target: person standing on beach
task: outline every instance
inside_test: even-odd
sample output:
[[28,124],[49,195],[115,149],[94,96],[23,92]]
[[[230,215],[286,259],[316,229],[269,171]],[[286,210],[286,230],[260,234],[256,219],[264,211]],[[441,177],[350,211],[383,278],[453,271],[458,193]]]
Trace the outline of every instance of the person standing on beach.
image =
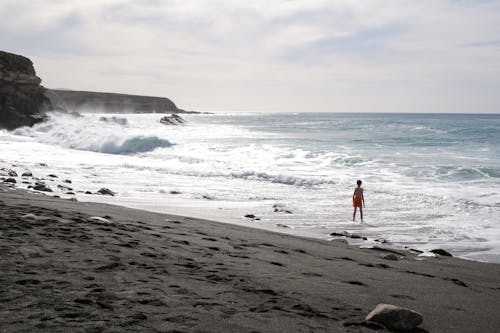
[[353,221],[355,221],[356,212],[358,207],[360,211],[361,223],[363,220],[363,211],[362,209],[365,204],[363,192],[363,188],[361,187],[362,183],[362,181],[361,180],[357,180],[357,186],[354,191],[353,196],[353,205],[354,209],[353,216]]

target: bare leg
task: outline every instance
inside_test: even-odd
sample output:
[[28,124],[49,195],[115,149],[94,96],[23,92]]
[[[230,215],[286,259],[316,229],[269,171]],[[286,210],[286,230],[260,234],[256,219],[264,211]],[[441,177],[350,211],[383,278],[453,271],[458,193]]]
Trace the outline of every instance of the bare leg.
[[363,212],[362,207],[358,207],[360,208],[360,212],[361,222],[363,222]]
[[355,221],[356,211],[357,213],[357,207],[354,207],[353,217],[353,221]]

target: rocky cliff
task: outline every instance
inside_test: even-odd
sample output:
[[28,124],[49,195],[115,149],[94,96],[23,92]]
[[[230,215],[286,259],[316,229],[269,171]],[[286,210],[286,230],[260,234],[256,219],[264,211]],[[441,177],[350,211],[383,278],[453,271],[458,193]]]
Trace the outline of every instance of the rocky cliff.
[[37,77],[31,60],[23,56],[1,51],[0,52],[0,128],[13,129],[23,126],[31,126],[44,119],[43,112],[47,110],[50,106],[50,102],[45,95],[45,89],[40,85],[41,79]]
[[198,113],[193,111],[187,111],[180,109],[168,98],[158,97],[83,91],[46,89],[40,85],[41,79],[37,77],[31,60],[23,56],[0,51],[0,128],[13,129],[23,126],[31,126],[46,119],[44,114],[48,109],[71,112],[98,112],[121,113]]
[[46,95],[50,100],[53,106],[57,109],[75,112],[98,112],[121,113],[183,113],[188,112],[178,108],[169,98],[146,96],[96,92],[65,90],[47,89]]

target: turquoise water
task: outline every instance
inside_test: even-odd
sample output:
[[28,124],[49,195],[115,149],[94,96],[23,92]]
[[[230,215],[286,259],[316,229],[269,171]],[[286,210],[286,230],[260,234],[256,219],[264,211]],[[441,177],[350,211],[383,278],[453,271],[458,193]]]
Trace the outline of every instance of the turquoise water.
[[[483,177],[500,178],[500,115],[428,114],[326,114],[288,114],[254,115],[218,120],[224,122],[233,120],[254,132],[273,133],[280,137],[269,141],[274,144],[320,152],[335,152],[339,149],[347,149],[357,152],[363,161],[377,161],[383,157],[389,163],[397,162],[411,167],[424,165],[437,170],[443,176],[455,167],[461,169],[456,175],[456,180],[479,179]],[[261,139],[255,138],[256,142],[268,140],[267,137]]]

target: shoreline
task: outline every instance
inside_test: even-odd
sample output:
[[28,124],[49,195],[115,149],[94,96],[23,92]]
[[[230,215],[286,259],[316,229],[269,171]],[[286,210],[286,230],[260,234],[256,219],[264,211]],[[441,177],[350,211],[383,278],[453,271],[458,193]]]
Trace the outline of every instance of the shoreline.
[[[2,249],[1,263],[3,275],[0,307],[3,317],[0,327],[4,332],[30,331],[35,332],[58,331],[104,332],[120,330],[187,332],[372,332],[363,318],[379,303],[387,303],[410,308],[421,313],[425,320],[415,332],[490,332],[499,327],[500,265],[446,257],[424,258],[408,252],[359,248],[336,241],[331,242],[205,220],[144,211],[106,204],[72,201],[10,188],[0,185],[0,202]],[[396,255],[397,260],[383,259],[388,254]]]
[[[356,145],[324,150],[314,146],[313,141],[305,141],[297,151],[293,140],[283,146],[273,144],[273,139],[259,136],[259,117],[240,118],[228,117],[213,119],[201,117],[187,126],[164,128],[155,117],[130,116],[117,120],[129,122],[127,126],[102,123],[98,114],[78,121],[57,117],[47,123],[48,133],[37,127],[9,135],[1,146],[6,158],[5,162],[17,171],[28,170],[42,179],[50,174],[72,179],[75,189],[94,193],[103,185],[118,193],[115,198],[76,193],[78,200],[111,202],[129,207],[190,216],[228,221],[276,230],[332,240],[329,234],[347,232],[372,240],[385,239],[388,245],[399,248],[406,247],[424,251],[441,248],[460,258],[500,263],[500,252],[498,216],[500,212],[495,206],[498,201],[497,183],[488,181],[488,172],[479,180],[462,187],[459,180],[447,181],[463,174],[477,175],[475,163],[443,169],[440,163],[428,167],[404,158],[393,167],[385,168],[385,159],[393,160],[386,148],[373,156],[360,145],[359,155],[374,163],[364,163],[358,156]],[[144,127],[149,135],[174,143],[171,148],[154,150],[144,154],[106,154],[110,147],[122,147],[125,137],[134,140],[145,133]],[[367,192],[370,197],[365,224],[352,223],[350,197],[352,190],[350,181],[362,174],[368,182]],[[419,142],[420,134],[425,136],[435,130],[428,121],[422,126],[415,120],[406,125],[417,132],[417,144],[425,154],[425,142]],[[283,121],[287,127],[301,121],[295,118],[267,117],[263,120],[272,124]],[[312,127],[323,133],[321,123],[335,123],[336,119],[311,117]],[[220,135],[229,140],[233,137],[248,143],[243,145],[224,144],[218,148],[217,139]],[[126,133],[117,138],[108,138],[104,129]],[[350,119],[360,125],[374,123],[370,117],[362,120]],[[57,192],[56,185],[60,184],[56,178],[45,182]],[[346,133],[341,141],[349,137],[352,129],[343,127]],[[242,218],[248,214],[255,215],[260,221]],[[450,197],[448,191],[456,186],[460,189]],[[269,133],[286,131],[271,126]],[[247,163],[245,153],[257,157]],[[202,142],[197,133],[208,133]],[[390,120],[391,124],[401,121],[400,116]],[[413,179],[412,172],[423,177]],[[34,179],[16,179],[33,183]],[[292,131],[291,138],[301,135]],[[321,172],[314,171],[316,162]],[[335,168],[324,167],[333,162]],[[383,135],[375,139],[385,140]]]
[[[196,219],[217,221],[221,223],[262,230],[287,235],[316,239],[326,241],[338,241],[347,242],[350,246],[366,247],[381,247],[398,251],[406,251],[424,255],[433,256],[432,251],[442,249],[428,246],[425,250],[416,246],[386,242],[386,235],[372,236],[368,238],[356,231],[352,232],[337,230],[323,234],[306,230],[298,230],[285,224],[279,223],[269,224],[259,218],[247,218],[243,215],[253,213],[251,208],[238,208],[242,218],[238,220],[232,215],[225,216],[214,207],[208,208],[212,201],[196,206],[182,206],[182,201],[160,205],[169,209],[157,209],[158,205],[154,202],[146,203],[138,203],[131,201],[127,203],[127,199],[96,192],[92,193],[79,189],[75,189],[70,179],[69,183],[55,175],[39,178],[29,172],[30,176],[26,177],[17,174],[13,177],[24,184],[20,187],[18,183],[6,183],[5,180],[9,177],[7,172],[14,171],[16,165],[11,164],[6,167],[0,168],[0,186],[11,186],[15,189],[23,190],[38,195],[45,195],[51,197],[76,200],[82,202],[101,204],[108,204],[126,208],[141,210],[154,213],[179,216]],[[493,263],[500,264],[500,259],[492,260],[482,259],[481,255],[471,258],[450,253],[448,249],[443,248],[455,258],[486,263]],[[49,191],[32,189],[35,184],[41,184],[53,189]],[[171,214],[176,210],[180,210],[180,214]],[[358,226],[363,226],[362,221]],[[106,189],[112,193],[113,191]]]

